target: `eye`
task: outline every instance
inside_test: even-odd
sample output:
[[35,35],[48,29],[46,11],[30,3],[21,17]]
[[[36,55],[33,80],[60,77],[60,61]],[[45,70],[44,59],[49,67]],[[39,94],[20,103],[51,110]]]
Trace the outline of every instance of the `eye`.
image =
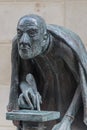
[[18,37],[21,37],[23,33],[23,31],[19,29],[17,29],[17,33]]
[[33,37],[34,36],[38,33],[38,30],[36,29],[30,29],[26,32],[28,32],[29,36]]

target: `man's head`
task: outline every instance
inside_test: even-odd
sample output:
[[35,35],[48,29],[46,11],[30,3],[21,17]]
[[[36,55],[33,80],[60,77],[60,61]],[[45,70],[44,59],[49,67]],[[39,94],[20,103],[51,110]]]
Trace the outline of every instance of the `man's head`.
[[30,14],[32,15],[27,15],[21,18],[18,23],[17,28],[17,36],[18,44],[19,56],[20,54],[21,58],[26,59],[33,58],[38,55],[42,53],[43,53],[43,52],[47,45],[47,41],[48,37],[45,21],[39,16],[35,15]]

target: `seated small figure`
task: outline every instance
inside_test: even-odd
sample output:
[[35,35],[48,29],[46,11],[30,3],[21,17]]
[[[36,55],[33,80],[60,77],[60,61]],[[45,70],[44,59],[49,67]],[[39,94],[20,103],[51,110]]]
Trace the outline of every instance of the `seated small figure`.
[[[26,79],[27,80],[20,83],[20,88],[22,93],[19,95],[18,102],[18,106],[23,109],[23,108],[26,109],[35,110],[35,109],[39,111],[40,111],[40,105],[42,102],[41,97],[37,89],[36,83],[34,78],[32,74],[27,74]],[[30,96],[30,100],[29,98]]]

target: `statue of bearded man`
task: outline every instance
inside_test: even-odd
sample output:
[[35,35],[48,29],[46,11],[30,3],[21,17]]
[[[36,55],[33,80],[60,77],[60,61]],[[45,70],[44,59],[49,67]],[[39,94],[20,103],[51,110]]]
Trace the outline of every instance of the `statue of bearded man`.
[[[86,69],[87,61],[87,53],[80,38],[74,33],[71,31],[63,27],[55,25],[47,25],[43,19],[39,16],[31,14],[31,15],[24,16],[18,21],[17,30],[17,36],[14,38],[12,46],[12,71],[11,84],[11,88],[8,107],[8,111],[16,110],[22,108],[33,110],[42,110],[59,111],[61,115],[60,121],[54,121],[46,123],[47,129],[48,130],[82,130],[86,130],[87,128],[87,72],[87,67]],[[83,116],[83,111],[84,113],[84,124],[82,118]],[[20,130],[19,126],[22,124],[20,122],[18,128]],[[17,125],[17,122],[14,122],[15,125]]]

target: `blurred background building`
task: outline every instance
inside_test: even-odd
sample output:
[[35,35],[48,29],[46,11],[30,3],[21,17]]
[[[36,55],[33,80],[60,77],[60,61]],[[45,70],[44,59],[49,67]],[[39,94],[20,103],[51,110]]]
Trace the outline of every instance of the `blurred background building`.
[[10,85],[11,69],[11,44],[12,46],[11,42],[16,33],[16,29],[17,23],[20,17],[27,14],[36,14],[40,15],[45,19],[47,23],[50,23],[59,25],[64,26],[71,29],[73,31],[77,33],[81,38],[85,46],[87,45],[87,0],[0,0],[0,130],[16,130],[16,128],[12,125],[11,121],[6,121],[5,117],[6,107],[6,106],[8,102],[8,98]]

